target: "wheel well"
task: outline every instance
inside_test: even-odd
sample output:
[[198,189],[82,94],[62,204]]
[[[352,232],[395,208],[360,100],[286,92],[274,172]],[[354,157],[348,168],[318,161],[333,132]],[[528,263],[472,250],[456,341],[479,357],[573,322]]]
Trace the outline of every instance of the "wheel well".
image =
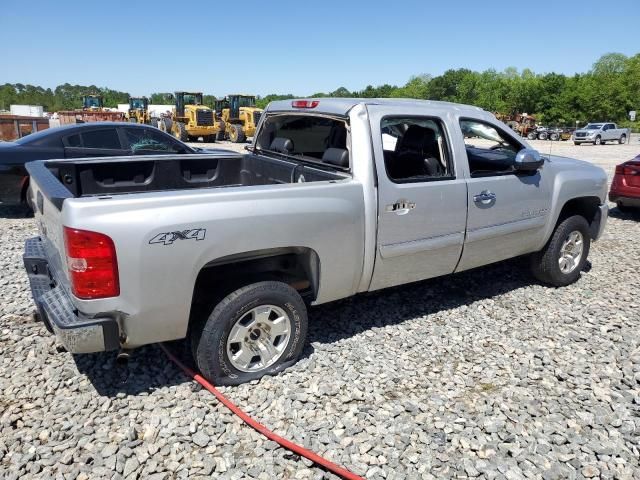
[[580,215],[584,217],[590,225],[591,235],[592,239],[596,237],[599,229],[600,219],[601,214],[600,209],[601,200],[597,197],[581,197],[570,200],[566,202],[561,211],[558,220],[558,224],[567,218],[574,215]]
[[314,250],[304,247],[288,247],[249,252],[228,256],[209,262],[200,270],[194,287],[191,310],[191,320],[205,312],[209,313],[220,300],[233,291],[248,284],[266,280],[282,281],[297,290],[306,301],[311,301],[315,299],[318,291],[320,270],[319,257]]

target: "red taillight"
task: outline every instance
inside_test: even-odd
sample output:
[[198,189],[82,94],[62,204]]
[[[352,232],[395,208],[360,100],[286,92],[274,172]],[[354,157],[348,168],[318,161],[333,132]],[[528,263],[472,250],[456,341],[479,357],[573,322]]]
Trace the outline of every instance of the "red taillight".
[[615,174],[623,175],[624,173],[624,166],[622,163],[621,165],[617,165],[615,168]]
[[67,263],[72,291],[75,296],[82,299],[92,299],[119,296],[119,284],[116,252],[114,244],[110,237],[100,233],[64,227],[64,235],[67,258]]
[[319,101],[315,100],[296,100],[292,101],[292,107],[297,108],[315,108],[319,105]]

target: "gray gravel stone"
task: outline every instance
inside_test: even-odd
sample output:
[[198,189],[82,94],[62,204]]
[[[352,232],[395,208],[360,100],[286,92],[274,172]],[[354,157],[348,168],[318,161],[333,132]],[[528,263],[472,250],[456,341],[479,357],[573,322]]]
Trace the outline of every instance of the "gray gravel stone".
[[[278,434],[292,439],[371,479],[453,478],[457,477],[570,479],[575,478],[640,478],[638,435],[640,431],[640,297],[640,258],[629,249],[640,239],[640,218],[614,211],[603,238],[591,247],[591,267],[574,286],[553,290],[534,283],[526,271],[526,261],[519,260],[310,309],[309,342],[303,360],[280,375],[222,391]],[[336,478],[252,431],[201,389],[195,388],[153,345],[135,351],[127,369],[116,365],[114,353],[74,356],[57,350],[54,338],[30,317],[33,307],[21,260],[23,240],[37,233],[34,220],[0,209],[0,478],[30,479],[219,478],[223,479]]]

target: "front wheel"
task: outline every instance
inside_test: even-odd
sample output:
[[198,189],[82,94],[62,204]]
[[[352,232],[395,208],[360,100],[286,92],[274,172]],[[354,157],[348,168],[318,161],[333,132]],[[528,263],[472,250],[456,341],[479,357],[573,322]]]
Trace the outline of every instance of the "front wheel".
[[601,145],[602,143],[601,137],[600,136],[596,136],[595,140],[594,141],[594,145]]
[[243,287],[226,296],[213,310],[203,326],[193,328],[191,337],[194,359],[203,375],[218,385],[236,385],[260,378],[265,375],[275,375],[297,361],[303,349],[307,330],[307,315],[305,305],[298,292],[285,283],[274,281],[263,281]]
[[527,134],[527,139],[530,140],[534,140],[538,137],[537,136],[535,132],[531,132]]
[[538,135],[538,139],[543,140],[547,140],[548,136],[546,132],[543,132]]
[[558,133],[554,132],[555,133],[551,133],[549,138],[553,141],[559,141],[560,139],[560,135]]
[[531,265],[534,276],[542,282],[557,287],[565,286],[575,282],[578,278],[586,263],[590,247],[589,224],[583,216],[577,215],[567,218],[557,225],[552,237],[544,248],[531,256]]

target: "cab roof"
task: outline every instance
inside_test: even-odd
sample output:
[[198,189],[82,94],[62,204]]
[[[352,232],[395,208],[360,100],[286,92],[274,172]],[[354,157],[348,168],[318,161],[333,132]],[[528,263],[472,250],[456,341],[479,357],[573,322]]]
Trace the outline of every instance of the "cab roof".
[[[282,100],[270,102],[266,109],[267,112],[280,111],[291,111],[311,113],[314,111],[342,116],[346,116],[353,107],[360,104],[365,105],[406,106],[409,104],[416,106],[421,106],[427,108],[450,109],[462,112],[472,112],[476,113],[485,111],[479,107],[449,102],[403,98],[342,98],[320,97],[318,98],[305,98]],[[293,102],[297,101],[318,102],[317,107],[311,108],[301,108],[293,107]]]

